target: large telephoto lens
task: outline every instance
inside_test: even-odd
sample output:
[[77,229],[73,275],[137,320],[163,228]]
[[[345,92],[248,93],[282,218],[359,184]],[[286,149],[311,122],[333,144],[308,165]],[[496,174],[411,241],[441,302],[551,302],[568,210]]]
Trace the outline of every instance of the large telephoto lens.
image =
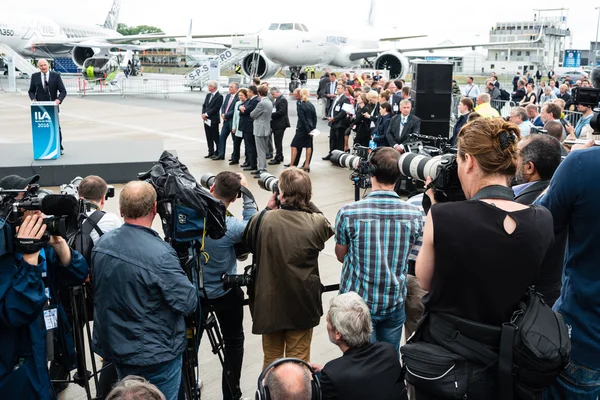
[[442,156],[431,157],[424,155],[418,155],[414,153],[404,153],[399,160],[399,167],[402,174],[407,177],[411,177],[414,179],[424,182],[429,175],[433,179],[436,178],[440,168],[442,159]]
[[343,168],[353,169],[357,169],[359,167],[361,158],[357,156],[337,150],[333,150],[330,160],[333,164],[339,166]]
[[202,186],[207,189],[210,189],[213,185],[215,181],[216,176],[212,173],[206,173],[201,176],[200,181],[201,186]]
[[262,172],[258,181],[259,187],[264,190],[270,191],[276,193],[278,192],[278,178],[273,175],[266,172]]

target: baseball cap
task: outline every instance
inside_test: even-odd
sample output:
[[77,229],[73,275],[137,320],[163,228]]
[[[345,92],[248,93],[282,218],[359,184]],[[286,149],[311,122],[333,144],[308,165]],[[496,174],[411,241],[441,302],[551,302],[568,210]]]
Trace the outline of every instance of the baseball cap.
[[20,176],[16,175],[9,175],[1,179],[0,180],[0,188],[7,190],[23,189],[29,185],[33,184],[39,181],[40,176],[36,174],[28,178],[24,178]]

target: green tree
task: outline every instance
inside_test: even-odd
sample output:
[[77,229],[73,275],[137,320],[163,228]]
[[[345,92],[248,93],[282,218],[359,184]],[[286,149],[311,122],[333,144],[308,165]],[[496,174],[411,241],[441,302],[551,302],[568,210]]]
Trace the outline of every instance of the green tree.
[[123,23],[119,23],[116,31],[125,36],[134,35],[148,34],[155,33],[164,33],[160,28],[154,26],[144,25],[135,26],[135,27],[131,26],[131,27]]

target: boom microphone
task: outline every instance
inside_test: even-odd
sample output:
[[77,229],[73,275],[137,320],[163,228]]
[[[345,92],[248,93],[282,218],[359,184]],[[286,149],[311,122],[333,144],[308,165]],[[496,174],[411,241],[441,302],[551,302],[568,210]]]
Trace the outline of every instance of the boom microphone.
[[592,84],[594,88],[600,89],[600,67],[595,67],[592,71],[590,75],[590,79]]

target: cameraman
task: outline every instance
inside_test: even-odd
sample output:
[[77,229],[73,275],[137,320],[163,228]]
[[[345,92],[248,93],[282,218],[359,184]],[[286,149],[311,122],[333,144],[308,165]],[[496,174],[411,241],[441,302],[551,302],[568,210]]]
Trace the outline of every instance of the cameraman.
[[[419,325],[414,338],[444,347],[446,341],[433,339],[429,327],[434,325],[434,321],[467,321],[500,327],[509,320],[528,287],[536,282],[544,258],[553,241],[552,217],[547,209],[537,206],[525,206],[514,201],[514,193],[507,185],[517,168],[519,130],[517,126],[500,119],[480,118],[466,125],[459,134],[457,159],[459,179],[467,201],[434,204],[429,211],[424,228],[423,243],[416,264],[416,272],[420,285],[430,293],[423,300],[428,318]],[[470,359],[468,366],[477,378],[470,379],[465,397],[483,399],[496,398],[499,387],[497,370],[483,367]],[[496,340],[475,335],[471,339],[492,347],[498,345]],[[420,386],[416,390],[418,400],[429,399],[428,387]],[[436,202],[431,189],[427,193],[431,201]]]
[[90,231],[90,235],[95,245],[102,234],[106,233],[120,227],[122,223],[121,219],[115,214],[111,213],[107,213],[103,211],[108,191],[108,186],[105,180],[99,176],[91,175],[84,178],[80,183],[78,189],[79,196],[87,201],[93,210],[91,210],[87,213],[88,219],[91,219],[95,213],[101,214],[95,227]]
[[[59,236],[53,236],[46,242],[43,236],[47,228],[39,211],[26,211],[24,221],[18,229],[15,251],[0,255],[0,392],[5,399],[55,399],[56,395],[50,383],[47,367],[49,361],[53,360],[53,355],[66,352],[73,347],[70,329],[66,316],[57,295],[59,289],[81,284],[88,274],[88,265],[79,253],[70,249],[65,239]],[[17,176],[10,176],[1,180],[4,189],[22,189],[34,182]],[[0,241],[11,249],[13,233],[10,226],[3,222],[0,228]],[[70,368],[74,368],[75,356],[71,353],[62,358],[68,363]]]
[[[243,193],[243,220],[236,219],[231,213],[227,212],[226,224],[227,228],[225,236],[216,240],[206,236],[205,241],[205,250],[210,256],[204,270],[204,283],[208,299],[202,298],[201,302],[204,311],[211,307],[215,311],[222,334],[225,346],[225,358],[232,370],[233,375],[230,379],[234,393],[229,390],[224,370],[222,381],[223,398],[227,400],[241,398],[240,381],[244,348],[243,315],[243,304],[244,294],[239,285],[225,291],[221,277],[225,273],[232,275],[237,273],[237,265],[235,245],[241,243],[243,232],[251,217],[257,212],[253,199]],[[247,182],[243,174],[225,171],[218,174],[210,191],[215,198],[222,201],[227,208],[236,200],[242,186],[247,187]]]
[[[309,175],[301,169],[289,168],[281,173],[278,183],[279,193],[274,193],[266,206],[268,210],[250,221],[244,233],[244,241],[251,249],[255,249],[256,275],[254,287],[249,288],[250,305],[253,319],[253,334],[262,334],[264,358],[263,369],[278,358],[287,357],[299,358],[309,363],[313,327],[317,326],[323,313],[321,297],[323,288],[320,279],[318,265],[318,257],[326,242],[334,233],[328,221],[311,201],[312,187]],[[255,230],[261,215],[262,216],[256,235]]]

